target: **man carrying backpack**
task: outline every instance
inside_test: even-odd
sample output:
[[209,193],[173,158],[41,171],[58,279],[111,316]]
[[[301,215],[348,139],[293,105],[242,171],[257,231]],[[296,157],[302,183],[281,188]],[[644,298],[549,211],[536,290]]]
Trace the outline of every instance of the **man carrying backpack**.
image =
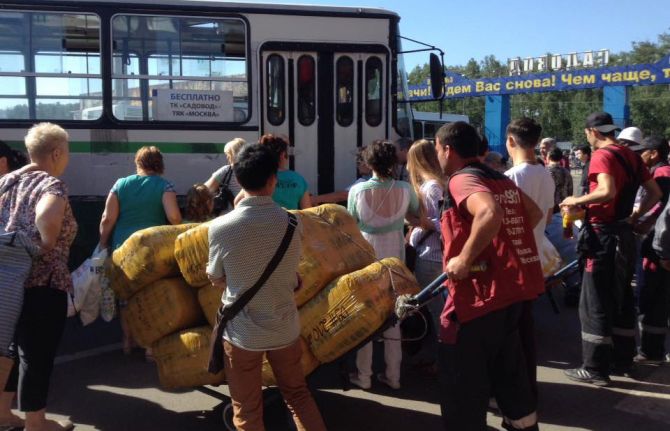
[[[579,197],[568,197],[560,204],[564,211],[573,211],[577,205],[586,207],[585,227],[580,232],[578,248],[584,267],[579,311],[581,326],[583,363],[580,368],[564,370],[569,379],[601,386],[609,385],[613,365],[616,373],[625,374],[630,372],[635,354],[635,317],[633,293],[631,286],[635,265],[636,252],[632,227],[641,215],[650,210],[661,197],[660,189],[639,156],[626,147],[619,144],[613,133],[618,129],[609,113],[597,112],[588,116],[585,129],[586,137],[593,150],[589,171],[589,193]],[[648,193],[637,209],[632,211],[637,188],[641,185]]]

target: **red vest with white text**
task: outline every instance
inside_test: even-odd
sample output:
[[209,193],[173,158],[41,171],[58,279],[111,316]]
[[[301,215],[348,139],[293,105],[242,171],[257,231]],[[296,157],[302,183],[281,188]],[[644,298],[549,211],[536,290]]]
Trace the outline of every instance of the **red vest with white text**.
[[[491,192],[503,211],[503,220],[500,229],[492,241],[475,260],[475,264],[485,263],[486,269],[481,272],[471,272],[468,278],[459,281],[447,280],[449,296],[441,317],[443,329],[451,322],[463,323],[520,301],[534,299],[544,291],[544,279],[532,228],[528,222],[520,189],[506,176],[479,163],[474,163],[453,174],[451,178],[458,175],[468,174],[477,176]],[[471,232],[472,218],[469,214],[457,209],[447,186],[441,221],[441,229],[444,245],[444,266],[453,257],[459,255]]]

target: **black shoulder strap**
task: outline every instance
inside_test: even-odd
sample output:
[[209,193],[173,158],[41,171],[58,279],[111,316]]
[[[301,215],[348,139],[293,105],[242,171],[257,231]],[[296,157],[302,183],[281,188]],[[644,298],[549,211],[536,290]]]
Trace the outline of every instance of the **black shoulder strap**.
[[221,184],[221,186],[224,186],[228,187],[232,177],[233,173],[233,169],[231,165],[227,165],[229,166],[229,168]]
[[449,184],[451,179],[455,176],[462,174],[470,174],[481,178],[488,177],[495,179],[500,176],[507,178],[503,175],[483,164],[477,162],[468,165],[450,176],[447,180],[445,186],[445,192],[440,211],[440,214],[453,206],[453,198],[449,190]]
[[266,267],[264,272],[255,284],[241,295],[236,301],[224,310],[225,317],[229,320],[231,319],[244,308],[260,289],[274,271],[282,259],[290,244],[297,224],[297,218],[293,213],[288,213],[288,223],[285,234],[279,247]]
[[601,148],[613,155],[617,160],[624,170],[628,176],[628,180],[635,180],[636,178],[635,174],[632,168],[624,157],[616,151],[608,147]]

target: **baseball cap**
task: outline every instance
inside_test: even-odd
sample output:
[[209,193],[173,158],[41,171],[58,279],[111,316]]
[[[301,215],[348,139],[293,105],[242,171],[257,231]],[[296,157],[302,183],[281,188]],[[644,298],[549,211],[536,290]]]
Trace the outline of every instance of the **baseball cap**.
[[608,133],[615,130],[620,130],[620,128],[614,124],[612,116],[606,112],[596,112],[589,115],[586,120],[585,128],[592,128],[597,130],[602,133]]
[[616,139],[629,141],[631,143],[639,145],[643,142],[643,136],[642,132],[639,128],[635,127],[628,127],[624,128]]
[[646,138],[638,145],[630,146],[629,149],[635,152],[640,152],[648,150],[656,150],[664,154],[667,150],[668,144],[665,139],[651,136]]

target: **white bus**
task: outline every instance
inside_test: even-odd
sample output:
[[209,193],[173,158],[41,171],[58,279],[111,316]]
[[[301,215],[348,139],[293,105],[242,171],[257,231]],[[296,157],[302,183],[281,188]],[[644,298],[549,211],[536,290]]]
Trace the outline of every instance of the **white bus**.
[[433,139],[436,132],[442,125],[460,121],[469,123],[469,118],[467,115],[459,114],[450,114],[433,112],[413,111],[413,127],[414,139],[426,138],[427,139]]
[[72,196],[103,200],[115,180],[134,171],[133,154],[142,145],[157,145],[165,155],[166,177],[174,182],[181,195],[195,182],[204,182],[213,171],[226,163],[222,145],[236,136],[254,142],[264,132],[288,135],[292,146],[291,167],[307,178],[312,194],[344,189],[356,179],[355,149],[374,140],[412,136],[410,106],[405,101],[406,79],[401,52],[398,15],[383,9],[173,0],[4,0],[0,6],[0,138],[19,148],[26,130],[37,121],[56,121],[70,132],[72,158],[65,178]]

